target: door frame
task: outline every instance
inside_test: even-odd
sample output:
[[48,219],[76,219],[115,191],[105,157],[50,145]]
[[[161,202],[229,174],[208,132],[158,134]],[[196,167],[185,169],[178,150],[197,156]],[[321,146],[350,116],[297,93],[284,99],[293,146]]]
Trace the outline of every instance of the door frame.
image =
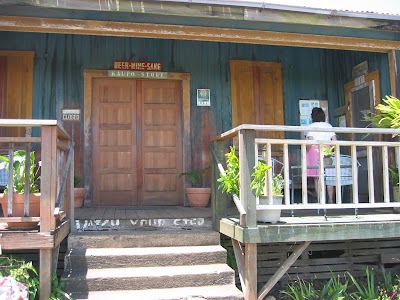
[[[92,204],[92,167],[93,169],[92,158],[93,151],[92,146],[92,98],[92,83],[94,78],[108,78],[108,70],[85,69],[83,73],[84,79],[84,111],[83,120],[84,124],[83,139],[83,170],[91,170],[89,171],[84,171],[84,180],[88,186],[88,202],[84,205],[91,206]],[[190,73],[176,73],[168,72],[167,78],[152,78],[148,79],[140,78],[140,80],[177,80],[181,81],[182,87],[182,121],[183,119],[182,129],[183,145],[182,144],[183,157],[182,166],[183,170],[190,169],[191,154],[190,141],[190,81],[191,77]],[[184,187],[182,190],[182,199],[185,199],[184,194]]]

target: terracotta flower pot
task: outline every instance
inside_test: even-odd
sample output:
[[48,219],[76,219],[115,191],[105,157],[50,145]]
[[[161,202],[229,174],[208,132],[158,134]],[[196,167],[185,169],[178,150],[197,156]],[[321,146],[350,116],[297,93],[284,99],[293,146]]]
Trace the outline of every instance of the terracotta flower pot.
[[[29,217],[40,217],[40,203],[41,193],[29,194],[30,203],[29,208]],[[14,193],[13,196],[13,217],[22,217],[24,214],[24,194],[20,194]],[[7,222],[9,229],[29,229],[34,228],[38,225],[39,221],[35,221],[31,222]],[[0,197],[0,201],[3,213],[3,216],[7,217],[8,207],[8,195],[6,194]]]
[[74,191],[74,208],[78,208],[82,207],[84,198],[86,192],[86,188],[76,188],[75,186]]
[[186,192],[189,204],[192,207],[207,207],[210,199],[211,193],[211,188],[186,188]]

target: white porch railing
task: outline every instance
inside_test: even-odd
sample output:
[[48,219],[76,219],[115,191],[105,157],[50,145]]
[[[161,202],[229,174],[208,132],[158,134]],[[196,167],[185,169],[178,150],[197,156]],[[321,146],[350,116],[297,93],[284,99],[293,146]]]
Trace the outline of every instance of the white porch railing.
[[[282,132],[286,135],[295,136],[298,132],[300,137],[308,130],[308,127],[297,126],[252,125],[244,124],[220,135],[215,141],[214,146],[219,150],[221,160],[222,149],[227,149],[226,141],[238,137],[238,152],[240,167],[240,201],[234,201],[241,216],[241,223],[248,219],[256,223],[253,214],[249,218],[249,213],[259,209],[271,209],[294,210],[314,209],[383,208],[400,207],[400,202],[395,202],[390,192],[389,167],[397,166],[400,159],[400,141],[396,138],[390,138],[395,134],[400,134],[400,130],[369,128],[349,128],[335,127],[331,129],[312,129],[312,131],[333,131],[340,136],[345,135],[357,140],[346,140],[342,138],[335,141],[318,142],[299,138],[274,139],[268,138],[254,138],[261,132]],[[283,167],[281,171],[284,178],[284,202],[280,205],[274,205],[272,199],[272,169],[268,171],[266,184],[269,197],[269,205],[256,205],[256,198],[250,189],[251,173],[261,152],[268,165],[272,165],[275,159],[279,160]],[[316,144],[319,148],[320,157],[318,165],[314,168],[318,170],[318,201],[311,203],[307,192],[311,188],[308,181],[306,159],[307,146]],[[322,148],[326,145],[335,146],[335,155],[333,167],[324,164]],[[335,185],[336,202],[332,204],[326,202],[326,186],[327,180],[330,185]],[[343,184],[351,187],[344,198],[342,194]],[[295,198],[294,188],[301,190],[301,196]],[[277,148],[280,156],[275,157]],[[398,184],[395,188],[400,188]]]

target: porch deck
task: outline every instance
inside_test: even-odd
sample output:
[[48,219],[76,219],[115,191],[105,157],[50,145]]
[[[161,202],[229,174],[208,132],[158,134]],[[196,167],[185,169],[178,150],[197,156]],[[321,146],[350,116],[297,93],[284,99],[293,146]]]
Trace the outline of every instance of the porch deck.
[[[392,208],[358,209],[356,215],[354,209],[341,210],[337,209],[328,210],[325,215],[323,210],[303,210],[295,211],[285,210],[281,212],[281,219],[277,224],[257,223],[258,230],[264,234],[254,235],[254,229],[244,227],[239,225],[239,214],[236,207],[229,207],[227,216],[219,222],[220,232],[230,237],[234,237],[243,243],[252,242],[258,243],[295,242],[307,240],[316,241],[342,240],[383,238],[398,237],[400,233],[400,213],[396,212]],[[204,227],[211,228],[212,208],[197,208],[177,206],[120,207],[118,206],[100,207],[88,207],[75,209],[75,224],[74,229],[80,231],[95,230],[97,225],[97,230],[135,230],[139,227],[146,229],[153,228],[166,229],[195,227],[200,228]],[[39,225],[36,229],[13,231],[8,229],[6,223],[0,223],[0,234],[13,233],[27,234],[39,232]],[[343,229],[347,229],[344,235]],[[307,237],[302,235],[307,233]]]

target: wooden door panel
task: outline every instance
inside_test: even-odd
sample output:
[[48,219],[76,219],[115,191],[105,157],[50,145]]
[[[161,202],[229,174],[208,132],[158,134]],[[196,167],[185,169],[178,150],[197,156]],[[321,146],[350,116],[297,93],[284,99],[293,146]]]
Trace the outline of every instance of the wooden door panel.
[[182,171],[182,154],[181,83],[177,81],[143,81],[142,85],[143,105],[142,145],[143,161],[143,205],[177,205],[182,204],[182,180],[177,180]]
[[134,121],[137,112],[136,105],[136,81],[128,79],[118,79],[101,78],[93,80],[93,201],[95,205],[137,205],[139,201],[137,193],[137,162],[136,140],[137,136],[136,125]]
[[95,205],[175,205],[182,204],[182,180],[177,180],[182,171],[182,141],[181,98],[182,90],[180,81],[140,81],[129,79],[102,78],[94,80],[93,87],[93,170],[93,201]]
[[[276,63],[249,61],[234,61],[230,61],[231,75],[232,107],[232,127],[244,124],[277,125],[284,125],[281,65]],[[263,138],[283,138],[283,132],[257,132],[256,137]],[[280,155],[281,149],[273,149],[275,157]]]

